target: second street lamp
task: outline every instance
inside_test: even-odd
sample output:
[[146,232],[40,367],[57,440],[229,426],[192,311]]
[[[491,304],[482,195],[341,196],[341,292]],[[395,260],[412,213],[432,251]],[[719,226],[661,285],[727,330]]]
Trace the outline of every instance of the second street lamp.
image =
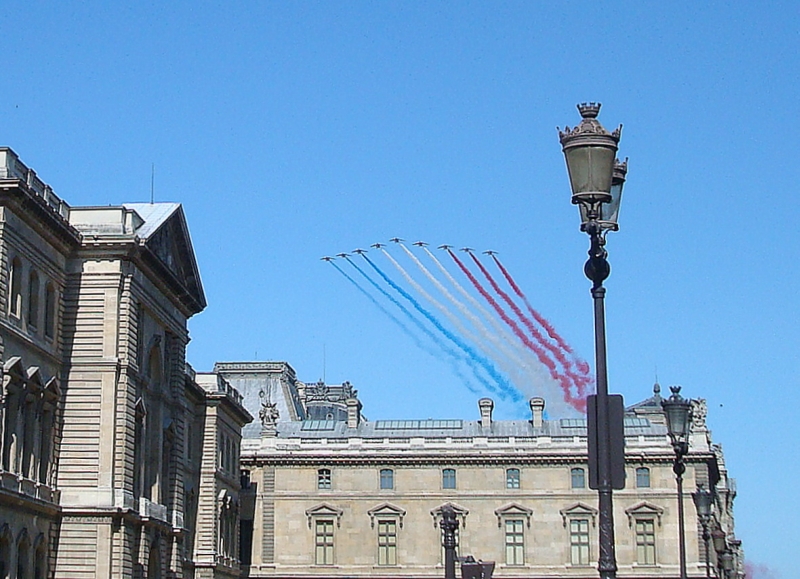
[[712,517],[711,512],[713,501],[713,493],[700,484],[692,496],[703,531],[703,538],[705,550],[706,568],[706,577],[710,577],[710,557],[709,542],[710,538],[709,527]]
[[689,450],[689,439],[691,420],[691,401],[683,398],[680,394],[681,386],[670,386],[671,396],[666,400],[662,400],[662,407],[666,415],[668,432],[675,454],[673,470],[676,477],[678,498],[679,549],[680,579],[686,579],[687,575],[686,566],[686,553],[683,496],[683,475],[686,469],[684,459]]
[[597,103],[583,103],[577,107],[582,117],[580,124],[572,129],[568,127],[558,133],[566,161],[572,192],[572,203],[578,205],[581,218],[581,229],[590,236],[589,258],[584,267],[584,273],[594,283],[591,290],[594,306],[596,381],[597,394],[587,400],[587,414],[590,487],[598,490],[599,546],[598,568],[601,579],[615,579],[617,570],[615,551],[612,489],[624,489],[624,441],[622,396],[608,396],[604,302],[605,290],[603,283],[610,273],[605,246],[606,233],[618,230],[617,219],[627,164],[615,161],[621,132],[621,126],[612,132],[607,131],[597,119],[601,105]]

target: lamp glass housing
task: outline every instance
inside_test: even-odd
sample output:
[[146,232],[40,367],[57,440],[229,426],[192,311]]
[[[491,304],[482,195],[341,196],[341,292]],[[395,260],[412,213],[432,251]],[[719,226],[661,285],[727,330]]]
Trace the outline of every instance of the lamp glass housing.
[[575,205],[584,202],[597,202],[606,203],[611,200],[612,175],[616,153],[616,148],[597,144],[576,144],[576,146],[565,147],[564,151],[572,192],[572,201]]
[[732,571],[734,568],[734,563],[733,558],[733,554],[727,551],[722,553],[720,557],[722,564],[723,569],[726,571]]
[[726,550],[727,546],[726,538],[726,534],[720,527],[716,527],[716,528],[712,530],[711,535],[712,540],[715,551],[720,554]]
[[[615,161],[610,191],[610,201],[599,204],[599,214],[597,219],[602,229],[607,230],[616,231],[619,229],[618,220],[622,194],[627,167]],[[589,214],[589,205],[586,203],[579,203],[579,209],[582,224],[586,224],[590,219]]]
[[697,490],[691,494],[699,517],[704,520],[710,517],[713,500],[713,495],[710,490],[707,489],[702,486],[698,486]]
[[683,442],[688,439],[691,419],[691,402],[679,395],[680,387],[673,387],[671,396],[666,400],[662,400],[662,407],[666,415],[668,431],[670,436],[674,441]]

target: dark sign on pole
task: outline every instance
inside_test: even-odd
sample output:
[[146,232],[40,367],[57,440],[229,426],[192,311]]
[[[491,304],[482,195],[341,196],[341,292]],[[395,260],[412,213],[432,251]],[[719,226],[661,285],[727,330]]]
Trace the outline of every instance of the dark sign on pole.
[[[624,404],[622,395],[608,395],[608,423],[605,430],[608,434],[608,441],[611,457],[611,469],[610,476],[612,489],[619,490],[625,488],[624,438]],[[595,490],[599,489],[598,456],[599,452],[598,443],[597,395],[589,395],[587,399],[587,414],[589,487]]]

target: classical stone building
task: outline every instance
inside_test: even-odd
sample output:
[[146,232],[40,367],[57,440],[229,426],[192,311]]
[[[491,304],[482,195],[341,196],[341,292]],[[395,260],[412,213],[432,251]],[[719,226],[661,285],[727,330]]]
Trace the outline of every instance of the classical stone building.
[[[281,578],[341,577],[440,577],[444,571],[439,523],[442,506],[452,505],[460,521],[458,554],[497,562],[496,577],[597,577],[597,493],[588,488],[586,423],[581,419],[545,420],[543,399],[532,399],[528,420],[494,421],[492,400],[479,400],[480,420],[364,420],[356,393],[349,384],[333,386],[298,382],[287,363],[217,364],[215,371],[241,390],[252,414],[261,411],[261,424],[249,426],[242,444],[241,467],[248,482],[242,493],[242,561],[248,577]],[[672,471],[673,456],[657,389],[652,397],[627,409],[625,420],[627,488],[615,493],[615,528],[619,577],[678,577],[677,485]],[[705,404],[698,400],[685,479],[685,499],[688,572],[691,577],[705,577],[706,552],[690,492],[701,484],[716,490],[715,516],[737,554],[741,578],[741,548],[735,538],[732,504],[736,489],[728,477],[720,447],[714,444],[704,422]],[[716,555],[711,549],[710,564],[716,569]]]
[[238,467],[236,463],[241,426],[250,420],[237,392],[222,381],[196,377],[184,361],[188,335],[186,321],[206,305],[182,206],[168,203],[94,207],[70,207],[8,148],[0,148],[0,355],[3,383],[0,413],[0,578],[192,577],[239,576],[235,547],[238,510]]

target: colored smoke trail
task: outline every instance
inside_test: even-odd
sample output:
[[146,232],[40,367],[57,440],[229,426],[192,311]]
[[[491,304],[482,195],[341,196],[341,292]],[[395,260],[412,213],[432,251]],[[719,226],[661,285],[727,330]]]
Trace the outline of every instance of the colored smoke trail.
[[529,312],[534,318],[546,331],[549,337],[557,342],[562,349],[573,356],[574,363],[578,370],[583,374],[588,375],[589,371],[589,365],[583,360],[577,357],[572,349],[569,345],[557,332],[550,322],[547,320],[532,307],[526,296],[507,270],[495,255],[491,255],[492,258],[516,295],[522,300]]
[[[381,250],[408,283],[425,299],[445,316],[463,336],[474,343],[479,344],[482,340],[465,326],[459,318],[432,296],[410,276],[406,270],[384,249]],[[450,295],[446,288],[430,274],[421,262],[404,246],[400,244],[404,250],[433,283],[451,299],[457,306],[462,305]],[[503,369],[506,374],[510,374],[513,368],[494,357],[495,363]],[[484,333],[484,338],[496,342],[497,338],[488,333]],[[472,314],[466,311],[465,315],[480,323]],[[507,392],[512,398],[520,394],[515,391]]]
[[[399,244],[421,272],[462,315],[469,320],[473,327],[480,332],[482,339],[492,343],[502,356],[509,358],[519,365],[523,365],[524,361],[517,356],[508,346],[486,327],[479,317],[474,314],[447,289],[422,263],[406,246],[401,243]],[[478,342],[477,336],[464,327],[460,319],[452,314],[443,306],[437,302],[430,303],[437,303],[441,310],[454,325],[470,336],[473,342]]]
[[[463,356],[432,332],[410,311],[405,306],[373,280],[367,273],[348,257],[346,259],[373,287],[402,311],[411,322],[440,348],[450,359],[451,366],[457,375],[463,380],[466,387],[473,393],[478,393],[477,390],[463,374],[457,363],[462,360]],[[342,273],[347,274],[337,266]],[[434,357],[436,353],[430,352]]]
[[551,377],[560,384],[564,398],[567,402],[579,411],[585,411],[585,401],[572,397],[571,386],[567,377],[559,374],[556,370],[555,363],[549,358],[544,350],[529,339],[514,320],[510,318],[504,310],[475,277],[457,256],[452,251],[448,249],[449,254],[476,289],[487,301],[507,325],[511,328],[513,332],[529,349],[535,353],[540,362],[550,370]]
[[406,335],[412,339],[417,346],[431,355],[435,356],[435,351],[426,344],[421,341],[418,336],[413,333],[409,327],[387,309],[379,302],[357,281],[342,269],[339,265],[330,260],[331,265],[334,267],[352,284],[372,303],[383,313],[391,319]]
[[432,252],[425,247],[423,249],[445,277],[456,290],[461,295],[480,313],[484,320],[489,322],[497,335],[502,336],[503,340],[507,346],[513,348],[517,355],[517,357],[522,359],[523,366],[532,371],[538,370],[538,363],[531,364],[523,360],[528,359],[530,355],[530,350],[519,345],[519,341],[510,333],[507,328],[497,321],[495,317],[488,311],[484,307],[480,302],[467,292],[463,287],[450,273]]
[[[585,410],[585,384],[588,377],[575,375],[570,369],[570,364],[559,350],[547,341],[541,333],[514,302],[506,292],[502,290],[486,268],[480,262],[470,251],[470,256],[494,290],[514,312],[541,346],[545,347],[561,364],[564,368],[566,376],[559,373],[549,356],[547,360],[550,364],[542,360],[550,369],[554,379],[559,381],[569,402],[579,410]],[[572,385],[576,387],[576,395],[572,391]]]
[[397,292],[402,296],[439,331],[463,351],[466,355],[465,360],[476,370],[475,364],[484,369],[495,381],[500,390],[482,377],[479,372],[475,372],[486,388],[497,393],[504,399],[507,393],[513,393],[517,399],[519,396],[507,382],[505,378],[499,374],[492,364],[468,345],[448,331],[433,315],[424,308],[407,292],[395,283],[368,257],[362,254],[367,263]]

